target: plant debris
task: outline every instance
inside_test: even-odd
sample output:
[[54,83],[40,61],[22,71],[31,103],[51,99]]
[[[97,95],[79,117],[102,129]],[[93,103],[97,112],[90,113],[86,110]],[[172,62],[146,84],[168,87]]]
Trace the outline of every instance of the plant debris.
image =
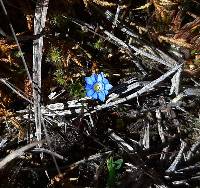
[[[0,33],[0,176],[0,187],[5,188],[19,187],[24,188],[46,187],[50,188],[73,187],[125,187],[142,187],[199,187],[200,181],[200,156],[200,79],[199,75],[200,69],[200,3],[195,0],[150,0],[146,1],[108,0],[67,0],[50,1],[46,0],[36,1],[0,1],[1,8]],[[106,91],[100,100],[94,100],[99,97],[89,98],[93,93],[88,94],[88,87],[93,92]],[[96,79],[90,83],[92,76],[103,74],[104,81]],[[88,77],[87,87],[85,91],[85,81]]]

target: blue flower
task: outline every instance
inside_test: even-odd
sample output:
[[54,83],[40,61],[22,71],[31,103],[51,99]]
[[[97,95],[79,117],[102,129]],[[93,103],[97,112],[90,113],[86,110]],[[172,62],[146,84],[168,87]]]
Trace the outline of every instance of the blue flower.
[[93,99],[101,99],[99,100],[104,101],[106,96],[108,93],[108,92],[112,87],[111,83],[110,85],[108,79],[106,79],[104,73],[102,72],[99,74],[93,74],[89,77],[85,77],[86,84],[85,88],[86,90],[86,94],[87,96],[92,98]]

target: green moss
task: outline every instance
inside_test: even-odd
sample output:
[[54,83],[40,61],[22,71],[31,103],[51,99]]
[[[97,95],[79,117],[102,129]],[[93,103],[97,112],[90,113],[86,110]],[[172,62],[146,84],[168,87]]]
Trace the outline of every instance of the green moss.
[[54,74],[56,82],[61,86],[66,86],[66,81],[64,77],[64,73],[62,69],[57,69],[55,73]]
[[85,92],[84,88],[81,82],[79,81],[75,81],[75,82],[69,85],[68,86],[69,92],[72,97],[76,98],[80,98],[84,97],[86,93]]

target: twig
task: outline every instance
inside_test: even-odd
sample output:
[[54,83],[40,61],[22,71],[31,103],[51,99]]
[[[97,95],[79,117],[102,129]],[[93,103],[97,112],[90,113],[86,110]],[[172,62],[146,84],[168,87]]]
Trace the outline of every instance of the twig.
[[[135,38],[136,41],[138,41],[138,43],[143,45],[143,47],[148,47],[148,49],[152,49],[153,48],[155,50],[151,50],[151,54],[147,53],[143,50],[138,49],[140,48],[133,47],[136,48],[132,50],[136,50],[136,52],[160,63],[165,64],[169,67],[173,67],[173,66],[177,65],[177,62],[173,59],[170,57],[165,53],[159,49],[152,46],[150,45],[152,44],[147,44],[148,42],[142,40],[139,34],[130,29],[125,25],[118,20],[117,21],[117,25],[121,30],[124,34],[125,33],[131,37]],[[101,13],[103,12],[97,8],[99,12],[105,16],[109,21],[113,21],[114,16],[113,15],[110,11],[106,10],[105,13]],[[155,53],[156,51],[157,53],[157,54]],[[161,58],[162,56],[162,60]],[[138,51],[139,50],[141,51]]]
[[186,141],[185,143],[182,139],[181,142],[180,150],[175,159],[168,169],[167,168],[166,173],[174,172],[176,170],[177,166],[180,162],[183,155],[183,153],[186,147]]
[[190,166],[180,169],[179,168],[176,172],[175,170],[175,173],[179,173],[183,174],[185,172],[190,172],[199,171],[200,170],[200,166],[198,163],[192,166]]
[[143,75],[144,76],[148,75],[147,74],[147,73],[140,63],[138,61],[132,60],[130,61],[133,62],[139,70]]
[[144,130],[144,134],[142,142],[142,146],[143,145],[145,149],[149,149],[150,147],[150,143],[149,130],[149,123],[148,123]]
[[158,127],[158,132],[162,142],[163,144],[165,142],[165,138],[163,128],[161,124],[162,119],[160,110],[158,109],[156,109],[156,115]]
[[182,68],[179,68],[179,69],[176,74],[175,74],[171,80],[172,83],[170,91],[170,95],[172,95],[174,92],[176,96],[179,94],[180,84],[180,78],[182,70]]
[[2,139],[0,142],[0,148],[3,148],[7,141],[7,139]]
[[0,169],[2,169],[10,162],[14,159],[18,157],[19,157],[24,154],[24,152],[36,146],[36,145],[44,143],[45,140],[41,140],[41,141],[34,142],[23,147],[14,151],[8,155],[1,161],[0,162]]
[[130,152],[134,152],[134,148],[124,141],[124,140],[114,133],[112,129],[108,129],[109,137],[114,141],[121,147],[126,151]]
[[172,184],[177,187],[177,186],[182,187],[189,187],[189,185],[187,181],[188,180],[181,180],[177,181],[173,181]]
[[129,47],[137,53],[146,57],[150,59],[160,63],[168,67],[172,67],[172,65],[168,62],[160,58],[155,56],[155,55],[148,53],[143,50],[136,47],[132,45],[129,45]]
[[162,185],[154,184],[155,188],[170,188],[168,186],[161,184]]
[[[131,91],[132,90],[136,89],[140,87],[141,89],[141,87],[146,85],[150,82],[148,81],[140,81],[142,82],[138,82],[132,83],[126,86],[125,84],[125,86],[126,90],[121,92],[121,94],[125,94]],[[107,104],[114,100],[115,99],[120,97],[120,94],[116,94],[115,92],[112,92],[109,96],[107,100],[106,99],[106,104]]]
[[33,104],[33,102],[21,93],[24,93],[19,89],[17,88],[8,81],[5,79],[1,78],[0,81],[13,91],[15,93],[25,100],[27,101],[31,104]]
[[[161,139],[162,143],[165,143],[166,140],[164,135],[164,131],[162,125],[162,120],[161,113],[159,109],[156,109],[156,115],[158,127],[158,132]],[[167,151],[169,147],[170,146],[167,146],[163,148],[162,153],[160,157],[160,160],[164,160],[166,156]]]
[[67,90],[62,89],[57,95],[56,92],[54,92],[50,93],[48,97],[50,100],[54,100],[65,92]]
[[75,168],[81,164],[82,164],[89,161],[94,160],[98,158],[102,157],[106,155],[108,155],[113,151],[109,151],[102,153],[98,153],[89,157],[89,158],[84,159],[77,162],[73,164],[66,168],[69,168],[71,170]]
[[53,155],[53,150],[51,146],[51,141],[49,136],[47,132],[46,125],[44,121],[44,118],[42,118],[41,121],[44,129],[45,135],[47,142],[47,144],[51,152],[52,157],[57,170],[58,174],[61,174],[61,172],[58,165],[54,154]]
[[200,148],[200,140],[199,140],[195,142],[192,146],[186,157],[187,161],[191,159],[199,148]]
[[117,25],[117,23],[120,11],[120,5],[119,5],[121,1],[122,0],[119,0],[119,4],[118,4],[115,16],[112,27],[115,28]]
[[[33,41],[33,90],[34,108],[35,120],[36,128],[36,132],[37,140],[41,140],[41,109],[40,104],[41,96],[41,68],[42,54],[43,40],[43,36],[41,36],[41,37]],[[34,21],[34,35],[40,35],[43,30],[45,26],[45,24],[47,12],[49,0],[38,0],[36,4],[36,7]]]
[[176,66],[157,79],[151,82],[145,86],[143,87],[138,91],[124,98],[122,98],[116,101],[106,104],[100,105],[102,106],[97,106],[95,110],[99,110],[113,106],[127,101],[139,96],[144,93],[147,92],[158,84],[164,80],[179,69],[182,65],[183,64]]
[[51,151],[47,149],[41,148],[36,148],[31,151],[36,152],[43,152],[48,154],[53,155],[58,158],[65,161],[68,161],[66,158],[55,152]]

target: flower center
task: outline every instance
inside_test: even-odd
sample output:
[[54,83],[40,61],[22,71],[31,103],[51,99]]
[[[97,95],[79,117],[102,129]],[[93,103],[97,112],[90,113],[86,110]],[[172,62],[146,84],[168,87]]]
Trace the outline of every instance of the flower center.
[[99,92],[102,88],[102,84],[100,83],[96,83],[93,87],[96,92]]

